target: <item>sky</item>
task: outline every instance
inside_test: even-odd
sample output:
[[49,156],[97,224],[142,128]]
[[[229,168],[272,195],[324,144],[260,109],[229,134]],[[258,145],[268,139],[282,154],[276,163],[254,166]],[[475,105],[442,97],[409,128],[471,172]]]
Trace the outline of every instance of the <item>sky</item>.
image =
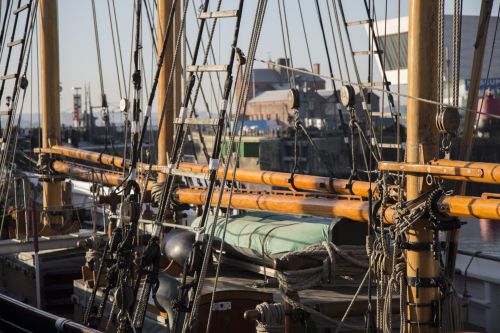
[[[92,0],[58,0],[60,60],[61,104],[61,112],[72,112],[72,87],[81,87],[86,83],[90,84],[93,105],[100,105],[100,90],[96,46],[92,16]],[[302,10],[312,63],[321,63],[321,74],[328,75],[328,66],[323,42],[314,0],[284,0],[289,28],[290,43],[295,67],[310,68],[304,34],[300,16],[299,3]],[[104,89],[112,112],[117,109],[120,98],[110,26],[110,19],[106,0],[95,0],[103,71]],[[258,59],[274,59],[284,56],[283,45],[278,7],[278,0],[269,0],[257,54]],[[133,0],[115,0],[116,10],[125,72],[128,83],[131,48]],[[230,49],[234,20],[219,20],[215,34],[214,45],[215,56],[222,64]],[[151,45],[151,35],[144,15],[143,22],[143,54],[146,71],[147,89],[151,87],[151,74],[154,69],[154,55]],[[239,44],[244,53],[247,48],[255,11],[255,0],[245,1]],[[365,18],[361,0],[343,0],[349,21]],[[355,27],[350,31],[355,50],[366,49],[367,37],[363,27]],[[331,55],[333,55],[333,41],[328,19],[325,0],[319,0],[325,26]],[[480,0],[464,0],[463,15],[479,15]],[[196,29],[194,9],[190,7],[188,11],[187,24],[188,38],[194,41]],[[36,65],[33,61],[34,71],[31,88],[34,96],[33,113],[38,113],[37,102]],[[397,17],[398,0],[387,0],[387,18]],[[384,19],[386,0],[375,0],[377,20]],[[408,1],[401,0],[401,15],[406,17],[408,10]],[[237,1],[224,1],[223,9],[236,9],[229,6],[237,6]],[[446,13],[452,13],[452,1],[447,0]],[[500,0],[495,0],[493,12],[496,16]],[[362,61],[360,68],[362,73],[366,73],[366,61]],[[216,103],[215,98],[209,98],[209,105]],[[334,75],[338,75],[338,68],[334,63]],[[199,4],[202,0],[189,0]],[[32,46],[36,53],[36,40]],[[262,63],[255,66],[262,67]]]

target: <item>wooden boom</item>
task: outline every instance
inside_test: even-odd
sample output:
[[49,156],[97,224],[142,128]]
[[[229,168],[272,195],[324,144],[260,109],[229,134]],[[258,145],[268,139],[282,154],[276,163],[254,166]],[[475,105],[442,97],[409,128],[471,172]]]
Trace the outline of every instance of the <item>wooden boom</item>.
[[500,184],[500,165],[495,163],[473,162],[450,160],[432,160],[427,164],[405,163],[388,161],[378,162],[378,169],[382,171],[388,171],[405,172],[413,174],[427,174],[445,179],[461,181],[465,181],[495,184]]
[[[306,215],[330,218],[335,217],[345,217],[358,222],[367,222],[369,217],[369,206],[367,201],[363,201],[360,197],[352,196],[323,197],[306,193],[296,193],[288,191],[282,191],[273,193],[245,191],[234,192],[230,207],[237,209],[264,211],[287,214]],[[494,197],[449,196],[444,198],[441,204],[442,209],[450,216],[484,219],[500,219],[500,199]],[[55,172],[63,173],[75,178],[113,186],[117,186],[123,182],[124,178],[123,173],[103,170],[92,171],[76,164],[62,161],[53,161],[50,166]],[[199,205],[205,204],[206,192],[204,188],[182,188],[175,192],[176,200],[180,203]],[[390,207],[385,210],[385,223],[391,224],[396,222],[395,210]],[[229,193],[224,193],[222,200],[221,207],[227,207],[229,203]],[[148,182],[148,190],[152,188],[153,182]],[[217,195],[215,195],[212,204],[216,204]]]
[[[303,191],[311,191],[323,193],[342,194],[352,194],[362,196],[368,196],[370,187],[369,182],[357,181],[352,182],[350,191],[348,180],[306,175],[295,175],[293,182],[296,189]],[[73,158],[121,168],[129,166],[131,162],[120,157],[63,146],[56,145],[49,148],[36,149],[35,151],[39,153],[55,154]],[[238,168],[235,179],[237,181],[288,188],[293,188],[289,182],[291,173],[242,169]],[[208,166],[191,163],[181,163],[178,168],[184,171],[190,171],[200,173],[208,173]],[[152,165],[152,171],[161,172],[165,172],[166,167],[159,165]],[[138,169],[145,171],[149,169],[149,165],[144,163],[138,163]],[[223,176],[223,168],[219,168],[217,175],[220,180]],[[227,179],[232,181],[232,173],[230,172]],[[371,184],[372,190],[375,190],[375,184]]]

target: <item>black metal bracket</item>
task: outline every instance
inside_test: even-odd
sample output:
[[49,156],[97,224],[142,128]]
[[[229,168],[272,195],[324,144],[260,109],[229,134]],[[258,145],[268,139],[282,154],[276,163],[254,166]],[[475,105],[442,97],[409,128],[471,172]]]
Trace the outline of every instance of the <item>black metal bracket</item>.
[[429,278],[420,277],[416,276],[418,277],[407,277],[406,280],[408,286],[419,288],[437,288],[443,285],[444,281],[445,280],[441,277]]
[[436,249],[435,243],[431,242],[412,243],[408,242],[401,242],[399,246],[401,250],[408,250],[418,252],[431,251],[435,251],[440,250],[446,247],[446,242],[439,242],[437,245],[438,249]]
[[426,307],[430,308],[431,312],[431,320],[429,321],[424,321],[426,322],[415,320],[407,320],[407,323],[411,325],[424,325],[434,327],[440,327],[441,325],[441,320],[440,301],[438,300],[434,300],[430,302],[432,303],[417,303],[407,302],[407,306],[419,308]]

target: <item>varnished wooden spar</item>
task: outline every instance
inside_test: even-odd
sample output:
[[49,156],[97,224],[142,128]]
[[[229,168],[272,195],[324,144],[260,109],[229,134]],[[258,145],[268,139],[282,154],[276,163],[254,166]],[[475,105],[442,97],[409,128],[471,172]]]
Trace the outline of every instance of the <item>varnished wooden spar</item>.
[[[339,194],[349,195],[350,194],[367,197],[369,193],[370,185],[368,182],[360,181],[353,181],[349,190],[349,181],[344,179],[338,179],[325,177],[295,174],[293,180],[293,184],[296,189],[303,191],[309,191],[322,193]],[[290,173],[256,170],[242,169],[240,168],[236,170],[235,179],[237,181],[265,185],[294,189],[290,183]],[[181,163],[180,169],[184,171],[191,171],[201,173],[208,173],[209,169],[207,165],[202,165],[191,163]],[[220,180],[223,176],[223,170],[221,167],[217,172],[217,176]],[[227,180],[233,180],[232,174],[230,171],[227,176]],[[371,184],[372,190],[375,190],[375,184]]]
[[[231,207],[237,209],[267,211],[277,213],[299,215],[306,215],[322,217],[345,217],[357,221],[364,222],[368,221],[368,202],[357,199],[352,200],[340,199],[320,198],[289,194],[290,195],[246,192],[234,192],[231,201]],[[203,188],[194,188],[190,189],[178,189],[175,193],[176,200],[181,203],[197,205],[204,205],[206,198],[206,190]],[[229,199],[229,193],[225,193],[222,198],[221,207],[228,207]],[[217,190],[215,195],[213,196],[212,205],[216,205],[219,193]]]
[[[112,186],[117,186],[123,183],[124,178],[123,173],[101,170],[92,170],[72,163],[61,161],[53,161],[50,166],[52,170],[57,172],[62,173],[74,178],[97,183],[104,184]],[[153,182],[149,181],[148,184],[148,191],[152,189]]]
[[[42,121],[42,147],[46,148],[56,144],[60,144],[61,139],[60,128],[60,107],[59,84],[59,56],[57,14],[57,2],[49,0],[41,0],[39,3],[40,31],[40,80],[42,97],[41,99]],[[55,180],[52,182],[43,182],[43,207],[46,211],[50,210],[54,213],[56,211],[60,211],[62,206],[62,186],[60,181]],[[44,214],[44,224],[63,224],[63,218],[61,214]]]
[[[231,208],[259,211],[267,211],[277,213],[314,216],[330,218],[335,217],[345,217],[358,222],[367,222],[369,215],[369,206],[367,201],[363,201],[360,197],[352,196],[341,196],[333,198],[321,197],[305,193],[296,193],[285,191],[268,193],[264,192],[234,192],[231,204]],[[441,205],[449,216],[485,219],[493,219],[500,220],[500,198],[491,195],[483,197],[453,196],[444,198]],[[121,185],[124,178],[122,173],[100,170],[93,172],[88,169],[69,162],[53,161],[50,166],[55,172],[63,173],[75,178],[113,186]],[[179,189],[175,192],[176,200],[181,203],[197,205],[201,205],[205,202],[206,192],[204,188],[192,188],[188,189]],[[392,224],[397,220],[394,208],[388,207],[385,211],[385,223]],[[228,207],[229,193],[225,193],[222,199],[222,207]],[[216,194],[211,204],[216,205]],[[152,187],[153,183],[149,181],[148,190]]]
[[377,163],[380,171],[388,171],[405,172],[415,174],[427,174],[445,179],[461,181],[465,181],[495,184],[500,184],[500,165],[495,163],[473,162],[450,160],[431,160],[428,164],[408,163],[388,162],[386,161]]
[[[432,160],[427,164],[388,162],[379,162],[378,167],[380,171],[404,171],[408,173],[423,174],[430,174],[436,177],[445,179],[485,183],[500,184],[500,165],[492,163],[458,161],[450,160]],[[130,161],[120,157],[58,145],[48,148],[35,149],[37,153],[55,154],[63,156],[120,168],[130,165]],[[308,175],[294,175],[294,184],[297,189],[303,191],[347,195],[351,194],[348,187],[348,180]],[[293,189],[289,183],[291,173],[244,169],[240,168],[236,170],[235,181]],[[352,181],[352,195],[367,197],[370,183],[361,181]],[[182,162],[179,166],[179,170],[200,173],[208,173],[208,166],[199,164]],[[152,164],[152,171],[161,173],[167,170],[165,166]],[[150,165],[143,163],[138,163],[138,170],[147,171]],[[216,175],[220,180],[224,174],[221,168]],[[232,180],[232,173],[228,173],[228,180]],[[375,185],[372,183],[372,190],[375,191]]]
[[[437,82],[442,79],[438,76],[438,24],[439,2],[434,0],[410,0],[408,4],[409,13],[408,36],[408,95],[429,100],[437,100],[438,95]],[[408,99],[407,104],[406,159],[409,163],[418,164],[424,164],[438,156],[439,150],[438,132],[434,124],[436,120],[437,107],[415,99]],[[436,317],[433,307],[428,305],[440,300],[440,291],[438,287],[420,288],[408,284],[407,289],[407,308],[408,332],[437,332]],[[408,279],[437,279],[440,273],[439,262],[433,255],[432,250],[418,251],[410,249],[405,251],[406,259],[406,274]],[[429,227],[430,221],[424,218],[410,227],[406,233],[407,241],[411,243],[431,243],[433,239],[433,231]],[[420,196],[420,194],[428,190],[428,186],[421,176],[415,175],[408,175],[406,179],[407,200],[412,200]]]
[[[306,175],[295,175],[293,183],[296,189],[303,191],[310,191],[323,193],[340,194],[351,194],[348,186],[349,182],[348,180]],[[121,168],[128,166],[131,162],[120,157],[68,147],[56,145],[50,148],[36,149],[35,151],[40,153],[55,154],[116,167]],[[235,180],[243,182],[288,188],[292,188],[289,181],[291,173],[242,169],[237,169]],[[358,181],[352,181],[352,194],[367,197],[370,186],[369,182]],[[208,173],[208,165],[203,165],[183,162],[179,165],[179,169],[183,171],[190,171],[198,173]],[[164,172],[166,167],[159,165],[153,165],[152,171]],[[138,163],[138,169],[143,171],[149,168],[149,164]],[[220,180],[223,176],[223,169],[219,168],[217,176]],[[228,180],[233,180],[231,171],[228,175]],[[375,184],[372,184],[372,189],[375,190]]]
[[[369,208],[368,202],[357,199],[335,198],[321,198],[308,196],[278,193],[278,194],[268,193],[234,192],[231,201],[231,207],[237,209],[264,211],[286,214],[307,215],[330,218],[335,217],[344,217],[357,222],[368,222]],[[493,199],[477,197],[459,196],[451,196],[443,199],[441,203],[444,212],[449,216],[484,219],[500,219],[500,199]],[[206,192],[204,188],[193,188],[191,189],[178,189],[175,194],[177,202],[196,205],[205,204]],[[384,212],[385,223],[392,224],[396,222],[396,210],[392,207],[388,207]],[[228,207],[229,193],[225,193],[222,198],[221,207]],[[211,204],[218,204],[215,197]]]
[[[52,147],[48,148],[44,148],[34,149],[35,152],[40,153],[60,155],[63,156],[90,162],[99,163],[103,165],[109,166],[113,166],[120,169],[124,167],[130,167],[130,161],[117,156],[88,151],[80,149],[57,145],[53,145]],[[138,162],[137,167],[138,170],[147,171],[150,165],[144,163]],[[152,171],[158,171],[162,169],[161,167],[154,165],[152,167]]]

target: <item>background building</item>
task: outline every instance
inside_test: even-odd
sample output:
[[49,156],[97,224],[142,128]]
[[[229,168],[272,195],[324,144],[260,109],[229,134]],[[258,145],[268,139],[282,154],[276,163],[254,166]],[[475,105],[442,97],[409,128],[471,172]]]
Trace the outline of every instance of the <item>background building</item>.
[[[384,48],[385,67],[388,80],[395,86],[398,82],[398,45],[400,45],[400,83],[404,92],[408,82],[408,17],[401,17],[400,24],[401,39],[398,38],[398,19],[381,20],[376,22],[375,28],[379,37],[379,45]],[[465,105],[470,83],[474,50],[478,25],[479,16],[463,16],[462,21],[460,67],[460,105]],[[497,52],[499,47],[498,42],[491,58],[491,67],[489,64],[494,37],[496,19],[490,19],[482,70],[482,78],[479,97],[483,96],[485,89],[489,89],[493,96],[500,97],[500,58]],[[445,15],[444,23],[445,27],[444,36],[444,93],[445,102],[450,101],[451,89],[451,65],[453,61],[452,29],[453,15]],[[382,72],[383,64],[375,56],[378,69]],[[369,31],[366,25],[365,30]]]

